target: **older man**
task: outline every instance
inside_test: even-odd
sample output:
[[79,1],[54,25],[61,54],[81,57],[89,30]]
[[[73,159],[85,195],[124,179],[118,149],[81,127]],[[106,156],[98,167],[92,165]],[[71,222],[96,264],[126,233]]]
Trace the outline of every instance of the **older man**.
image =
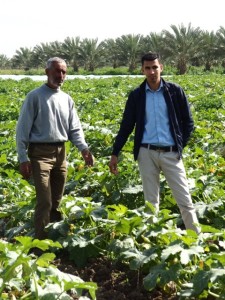
[[93,157],[88,148],[77,112],[74,106],[74,102],[71,97],[60,89],[65,79],[67,68],[66,62],[63,59],[55,57],[48,59],[45,71],[47,76],[47,83],[32,91],[28,94],[23,104],[19,118],[16,131],[16,139],[18,156],[20,164],[20,171],[24,178],[27,179],[33,176],[34,183],[36,191],[36,203],[34,221],[35,233],[35,237],[39,239],[43,239],[47,237],[45,230],[45,226],[50,222],[58,221],[62,218],[58,209],[60,201],[63,195],[67,174],[66,159],[65,142],[69,140],[80,150],[86,165],[93,166]]

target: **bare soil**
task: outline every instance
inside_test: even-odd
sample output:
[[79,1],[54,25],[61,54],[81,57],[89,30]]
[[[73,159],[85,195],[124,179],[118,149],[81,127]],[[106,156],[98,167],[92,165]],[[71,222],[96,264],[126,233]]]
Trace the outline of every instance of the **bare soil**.
[[[95,282],[98,287],[96,294],[97,300],[167,300],[177,300],[176,291],[172,288],[168,295],[168,293],[158,290],[152,291],[150,292],[145,290],[143,286],[143,277],[138,271],[130,270],[129,266],[125,264],[118,262],[113,262],[108,259],[104,257],[99,258],[91,259],[84,268],[79,268],[71,261],[65,256],[56,259],[55,263],[58,269],[64,272],[77,276],[81,278],[86,282]],[[73,299],[78,299],[75,295]],[[89,296],[87,292],[85,296]]]

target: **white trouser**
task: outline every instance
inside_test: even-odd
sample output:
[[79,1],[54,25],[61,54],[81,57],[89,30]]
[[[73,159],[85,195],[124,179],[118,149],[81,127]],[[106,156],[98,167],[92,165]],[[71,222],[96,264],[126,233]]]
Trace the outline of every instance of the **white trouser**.
[[138,159],[138,163],[143,186],[144,195],[145,201],[148,201],[153,204],[157,212],[159,209],[159,200],[160,178],[160,172],[162,171],[166,179],[180,210],[183,221],[185,225],[186,229],[191,229],[197,232],[201,231],[194,224],[198,223],[198,220],[195,209],[193,205],[187,182],[186,174],[182,159],[178,158],[178,152],[161,152],[141,147],[139,151]]

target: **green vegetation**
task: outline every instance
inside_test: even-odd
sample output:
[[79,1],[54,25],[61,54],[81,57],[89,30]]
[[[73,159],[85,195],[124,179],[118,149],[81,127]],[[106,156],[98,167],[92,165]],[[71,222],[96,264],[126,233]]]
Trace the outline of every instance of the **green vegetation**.
[[140,34],[134,35],[130,34],[119,37],[115,39],[107,39],[101,42],[96,39],[86,39],[81,40],[80,37],[68,37],[62,42],[56,41],[37,45],[32,49],[22,47],[16,51],[15,55],[10,59],[4,55],[0,55],[0,68],[3,70],[11,69],[29,71],[32,69],[43,69],[48,58],[55,56],[59,56],[65,59],[70,67],[72,74],[83,73],[88,74],[100,69],[101,75],[106,74],[104,68],[110,68],[110,74],[121,75],[125,66],[127,74],[136,74],[140,72],[140,59],[143,54],[150,51],[155,52],[159,52],[167,68],[168,74],[177,74],[181,75],[189,73],[189,70],[194,68],[195,72],[200,68],[204,72],[208,72],[218,70],[223,73],[225,64],[224,56],[225,40],[225,28],[221,26],[216,32],[203,31],[199,27],[195,28],[189,24],[186,28],[183,24],[179,26],[171,25],[169,30],[164,30],[158,34],[151,32],[146,37]]
[[[83,289],[89,291],[90,299],[95,299],[96,285],[60,272],[51,263],[60,251],[65,251],[70,259],[80,267],[85,266],[88,259],[104,255],[113,260],[121,261],[132,269],[144,275],[144,287],[150,291],[161,288],[170,295],[174,290],[181,299],[225,299],[225,186],[224,132],[225,116],[225,96],[224,75],[201,75],[170,76],[169,80],[179,83],[184,89],[190,100],[196,128],[191,140],[184,152],[184,160],[193,200],[199,216],[202,232],[198,237],[195,232],[182,230],[182,222],[176,205],[164,177],[161,177],[161,204],[159,216],[155,216],[151,206],[144,202],[138,169],[133,160],[132,149],[132,135],[121,153],[118,177],[111,175],[108,166],[112,143],[117,132],[128,93],[141,82],[142,78],[119,77],[95,79],[84,79],[67,80],[62,88],[74,98],[81,119],[87,140],[90,145],[96,160],[94,168],[86,168],[80,155],[75,147],[67,142],[68,164],[68,179],[65,193],[60,207],[65,220],[48,226],[49,240],[41,241],[33,240],[33,216],[35,201],[35,193],[32,181],[28,182],[22,179],[19,173],[15,143],[15,128],[20,108],[27,92],[41,84],[27,78],[20,81],[6,80],[0,81],[0,198],[0,299],[7,299],[35,299],[51,299],[45,297],[57,297],[57,299],[72,299],[71,292],[81,296]],[[33,246],[49,251],[37,259],[28,252]]]

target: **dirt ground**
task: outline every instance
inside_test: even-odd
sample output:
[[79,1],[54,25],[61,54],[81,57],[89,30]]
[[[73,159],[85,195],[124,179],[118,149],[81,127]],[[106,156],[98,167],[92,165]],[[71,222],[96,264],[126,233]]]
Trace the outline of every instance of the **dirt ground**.
[[[142,282],[143,278],[137,271],[130,270],[125,264],[112,262],[105,258],[99,258],[91,259],[88,263],[85,268],[80,268],[76,267],[74,263],[70,261],[64,256],[56,259],[55,263],[59,270],[73,275],[78,276],[87,282],[91,281],[96,283],[98,285],[98,289],[96,295],[97,300],[166,300],[174,300],[179,298],[175,295],[175,291],[171,291],[170,295],[158,290],[149,292],[144,289]],[[78,299],[76,296],[74,299]]]

